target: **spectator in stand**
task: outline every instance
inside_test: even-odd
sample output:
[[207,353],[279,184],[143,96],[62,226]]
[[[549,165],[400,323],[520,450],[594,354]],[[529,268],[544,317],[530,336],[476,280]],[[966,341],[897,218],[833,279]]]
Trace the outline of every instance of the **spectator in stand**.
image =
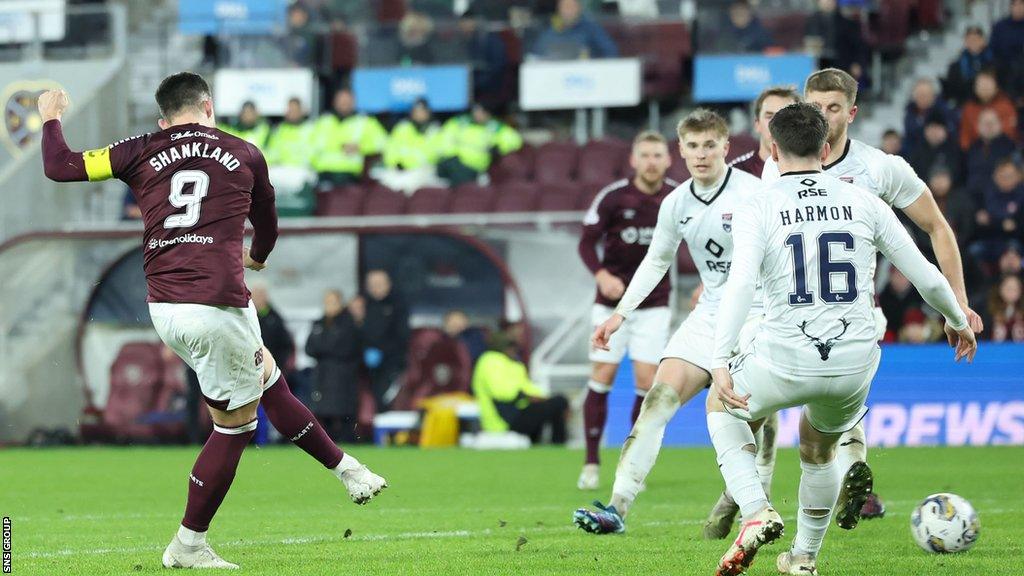
[[988,331],[991,340],[995,342],[1024,342],[1024,299],[1022,299],[1022,279],[1018,276],[1008,275],[1001,278],[998,285],[991,290],[989,301],[988,310],[990,317],[986,322],[986,326],[990,327]]
[[123,195],[121,221],[127,221],[142,220],[142,215],[141,209],[139,206],[131,189],[126,187],[124,197]]
[[443,327],[446,334],[457,339],[465,345],[474,365],[480,356],[486,351],[488,344],[484,330],[471,326],[468,316],[461,310],[451,310],[444,316]]
[[322,50],[321,43],[321,31],[311,17],[310,11],[303,2],[294,2],[287,8],[287,21],[288,29],[283,41],[285,53],[291,62],[300,67],[316,68],[319,64]]
[[847,71],[860,81],[870,57],[870,52],[862,32],[862,26],[860,21],[845,14],[837,5],[836,0],[818,0],[817,9],[808,21],[805,31],[805,48],[813,54],[819,55],[819,68],[835,67]]
[[1000,256],[998,264],[998,270],[1000,277],[1008,275],[1012,275],[1024,278],[1024,263],[1022,263],[1022,259],[1020,251],[1013,247],[1010,247]]
[[893,155],[899,155],[903,145],[903,140],[901,135],[897,130],[889,128],[884,132],[880,148],[885,153]]
[[560,395],[548,396],[530,380],[526,366],[519,358],[515,337],[505,332],[497,332],[491,336],[490,349],[481,356],[473,372],[472,383],[473,392],[480,406],[480,427],[486,432],[504,432],[511,431],[528,436],[534,444],[539,442],[545,427],[550,427],[552,444],[564,444],[566,440],[566,422],[569,404],[566,398]]
[[754,122],[753,128],[759,139],[759,148],[733,159],[729,165],[759,177],[762,173],[765,160],[771,155],[771,137],[768,127],[771,120],[780,109],[790,104],[800,102],[801,98],[795,88],[788,86],[778,86],[765,89],[754,102],[753,111]]
[[974,85],[974,98],[966,102],[962,108],[960,135],[960,142],[963,150],[968,150],[979,135],[977,127],[978,119],[981,113],[986,110],[991,110],[995,111],[1003,126],[1003,132],[1013,140],[1017,141],[1017,127],[1018,119],[1016,109],[1007,95],[1001,92],[994,71],[982,71],[977,74]]
[[294,368],[295,350],[295,342],[283,319],[270,302],[266,286],[256,283],[251,290],[251,300],[256,309],[263,342],[286,376]]
[[584,13],[579,0],[558,0],[556,15],[552,16],[550,26],[540,34],[529,51],[533,56],[556,60],[566,60],[584,58],[608,58],[618,56],[619,52],[614,42],[604,29],[588,15]]
[[307,119],[301,100],[294,98],[289,99],[283,120],[271,131],[265,152],[266,160],[270,166],[285,166],[299,168],[308,168],[312,161],[312,151],[309,145],[313,138],[314,126]]
[[313,136],[313,168],[318,174],[321,186],[328,187],[333,184],[337,185],[356,183],[362,178],[366,165],[366,156],[381,154],[386,143],[387,133],[379,121],[373,116],[357,113],[355,107],[355,100],[350,88],[341,88],[334,95],[330,112],[323,115],[315,122]]
[[[961,255],[965,281],[969,293],[984,286],[984,274],[972,256],[969,247],[975,235],[977,203],[973,195],[963,188],[955,186],[951,171],[945,165],[937,164],[927,176],[927,183],[940,210],[954,231]],[[934,260],[934,254],[927,234],[916,227],[910,227],[910,232],[916,243],[930,260]]]
[[1021,170],[1012,159],[998,161],[992,183],[985,192],[982,208],[975,217],[978,227],[978,238],[971,247],[971,251],[979,261],[994,264],[1002,253],[1010,246],[1019,249],[1020,223],[1024,206],[1024,184],[1022,180]]
[[495,98],[503,88],[507,62],[507,58],[504,43],[497,33],[488,30],[475,10],[475,6],[470,6],[459,18],[457,27],[463,53],[462,59],[472,64],[473,91],[476,98]]
[[313,372],[313,388],[310,407],[335,442],[351,442],[356,440],[354,426],[359,404],[358,395],[358,376],[360,360],[360,335],[352,314],[344,308],[342,292],[328,289],[324,297],[324,316],[315,322],[307,339],[305,352],[317,362]]
[[908,160],[920,178],[926,178],[938,167],[944,167],[952,178],[953,182],[957,184],[962,183],[963,163],[963,155],[958,144],[951,139],[947,119],[940,114],[934,113],[929,115],[924,124],[922,141],[910,154]]
[[1011,0],[1009,15],[996,23],[992,28],[991,43],[992,50],[998,67],[1002,67],[1008,64],[1015,63],[1024,57],[1024,0]]
[[252,144],[262,151],[265,149],[270,130],[270,126],[260,115],[254,102],[250,100],[243,103],[235,124],[228,124],[217,126],[223,131],[238,137]]
[[363,297],[365,304],[365,318],[362,323],[363,361],[369,372],[370,382],[378,412],[387,411],[402,385],[399,379],[407,364],[408,345],[410,338],[409,311],[403,300],[394,292],[391,279],[387,272],[381,269],[369,270],[366,276]]
[[711,49],[718,52],[745,53],[762,52],[774,44],[770,34],[764,27],[748,0],[737,0],[730,5],[726,19],[718,33],[714,35],[715,39]]
[[912,97],[905,109],[902,156],[911,157],[926,142],[924,134],[926,123],[929,119],[940,118],[945,124],[948,132],[954,132],[954,116],[945,103],[938,96],[937,82],[930,78],[921,78],[916,82],[912,92]]
[[407,11],[398,25],[398,42],[399,46],[398,63],[402,66],[434,64],[436,60],[432,38],[434,30],[434,22],[428,15],[413,11]]
[[944,83],[943,91],[946,98],[955,102],[958,107],[970,99],[973,92],[974,81],[978,73],[994,66],[994,55],[986,40],[985,34],[980,26],[969,26],[966,31],[964,37],[964,47],[959,57],[949,65]]
[[1018,158],[1017,146],[1008,136],[1003,133],[1003,128],[997,113],[993,110],[983,110],[979,116],[977,122],[977,130],[979,137],[968,150],[966,160],[966,180],[968,189],[979,197],[991,182],[997,162],[1006,158]]
[[437,165],[442,146],[441,125],[432,119],[432,114],[427,101],[421,98],[414,102],[408,118],[401,120],[392,130],[383,154],[383,163],[386,168],[375,173],[375,177],[390,189],[402,191],[410,195],[420,188],[431,186],[443,186],[444,182],[437,177]]
[[912,308],[907,311],[902,320],[902,325],[897,334],[897,341],[902,343],[921,344],[936,342],[944,337],[942,325],[938,319],[928,314],[923,308]]
[[887,322],[885,341],[891,342],[897,340],[904,324],[907,312],[913,309],[920,309],[923,304],[922,298],[906,277],[896,267],[891,267],[889,281],[878,297],[878,301]]
[[451,118],[444,125],[442,131],[442,160],[438,167],[438,172],[441,177],[447,179],[452,186],[473,181],[487,171],[495,157],[508,154],[522,147],[522,137],[515,129],[494,118],[488,110],[480,103],[473,103],[471,113]]

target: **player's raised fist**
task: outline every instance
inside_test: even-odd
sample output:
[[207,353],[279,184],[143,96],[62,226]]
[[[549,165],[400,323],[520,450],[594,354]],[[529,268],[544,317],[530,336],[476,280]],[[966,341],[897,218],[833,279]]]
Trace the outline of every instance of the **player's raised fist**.
[[247,246],[243,248],[243,265],[244,267],[254,271],[260,271],[266,268],[266,264],[257,261],[252,258],[250,254],[250,250]]
[[43,92],[37,99],[37,103],[41,119],[44,123],[53,119],[60,119],[62,115],[69,105],[69,99],[67,93],[62,89],[54,89]]

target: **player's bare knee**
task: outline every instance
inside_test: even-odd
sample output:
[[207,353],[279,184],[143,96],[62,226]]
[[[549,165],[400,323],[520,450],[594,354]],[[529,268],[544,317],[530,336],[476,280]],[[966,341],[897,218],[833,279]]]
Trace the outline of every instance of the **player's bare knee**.
[[618,364],[613,364],[597,362],[592,364],[591,381],[598,383],[610,389],[615,377],[618,368]]

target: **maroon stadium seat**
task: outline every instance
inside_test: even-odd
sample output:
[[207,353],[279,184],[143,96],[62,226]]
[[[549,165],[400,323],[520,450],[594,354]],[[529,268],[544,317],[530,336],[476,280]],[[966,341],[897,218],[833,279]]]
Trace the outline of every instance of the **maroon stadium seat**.
[[363,215],[396,215],[405,213],[407,199],[405,195],[399,192],[394,191],[381,185],[376,185],[367,191],[363,207]]
[[328,216],[354,216],[362,213],[364,199],[366,190],[363,186],[352,185],[333,189],[318,195],[317,214]]
[[334,70],[350,70],[355,67],[358,60],[358,39],[353,33],[346,31],[334,31],[331,36],[331,65]]
[[495,193],[493,187],[483,187],[473,183],[468,183],[458,186],[453,190],[449,210],[450,213],[485,213],[490,212],[493,206]]
[[539,191],[539,186],[531,183],[507,183],[497,187],[496,193],[497,197],[493,209],[494,212],[528,212],[536,210]]
[[531,146],[526,145],[522,148],[507,155],[502,156],[496,160],[490,170],[490,175],[492,183],[500,183],[512,181],[522,181],[532,179],[533,175],[534,151]]
[[692,52],[691,36],[686,24],[680,21],[635,23],[610,22],[604,27],[616,42],[622,55],[638,57],[643,61],[642,77],[644,97],[656,97],[677,96],[682,86],[684,61]]
[[449,204],[451,193],[448,188],[435,187],[428,187],[417,190],[409,199],[407,203],[407,214],[442,214],[447,212]]
[[534,163],[534,178],[538,183],[560,182],[574,179],[576,175],[579,151],[576,145],[571,142],[549,142],[539,147],[536,152]]
[[622,177],[622,169],[624,162],[628,163],[629,153],[629,144],[620,140],[605,139],[590,141],[581,149],[579,158],[578,179],[583,182],[594,183],[609,183]]
[[545,184],[540,187],[540,192],[537,209],[540,211],[573,211],[578,209],[579,200],[582,187],[583,186],[575,182],[566,182],[555,184]]
[[115,438],[125,439],[151,436],[153,432],[152,426],[142,423],[141,419],[153,409],[162,385],[165,367],[160,354],[162,345],[148,342],[136,342],[123,345],[111,367],[109,396],[103,414],[103,422]]
[[382,23],[398,23],[404,17],[407,8],[405,0],[373,0],[377,22]]
[[763,24],[774,40],[774,45],[787,49],[802,49],[804,40],[807,20],[807,14],[795,12],[766,17],[762,19]]

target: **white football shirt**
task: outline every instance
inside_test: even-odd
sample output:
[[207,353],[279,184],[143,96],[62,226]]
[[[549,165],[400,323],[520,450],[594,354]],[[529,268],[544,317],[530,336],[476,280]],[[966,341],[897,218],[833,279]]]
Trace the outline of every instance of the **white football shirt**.
[[877,352],[877,337],[872,309],[873,265],[879,250],[911,280],[928,303],[943,314],[954,328],[966,327],[966,319],[946,279],[923,256],[890,207],[869,192],[824,173],[813,171],[784,174],[739,210],[735,218],[733,264],[723,296],[716,333],[712,368],[726,367],[753,299],[755,282],[760,279],[764,286],[764,319],[754,343],[753,352],[783,372],[800,375],[841,375],[862,372]]
[[[891,155],[855,139],[848,139],[843,153],[838,160],[823,167],[825,173],[865,189],[879,197],[889,205],[902,210],[918,199],[927,188],[926,184],[902,157]],[[761,179],[768,185],[779,178],[778,166],[770,156],[765,163]]]
[[698,194],[692,178],[680,185],[663,200],[651,243],[646,256],[638,268],[615,312],[626,316],[640,304],[670,268],[681,242],[685,240],[704,287],[697,305],[713,314],[721,298],[722,289],[731,267],[733,241],[732,237],[734,214],[756,194],[761,186],[761,180],[740,170],[728,168],[723,181],[711,195],[703,197]]

